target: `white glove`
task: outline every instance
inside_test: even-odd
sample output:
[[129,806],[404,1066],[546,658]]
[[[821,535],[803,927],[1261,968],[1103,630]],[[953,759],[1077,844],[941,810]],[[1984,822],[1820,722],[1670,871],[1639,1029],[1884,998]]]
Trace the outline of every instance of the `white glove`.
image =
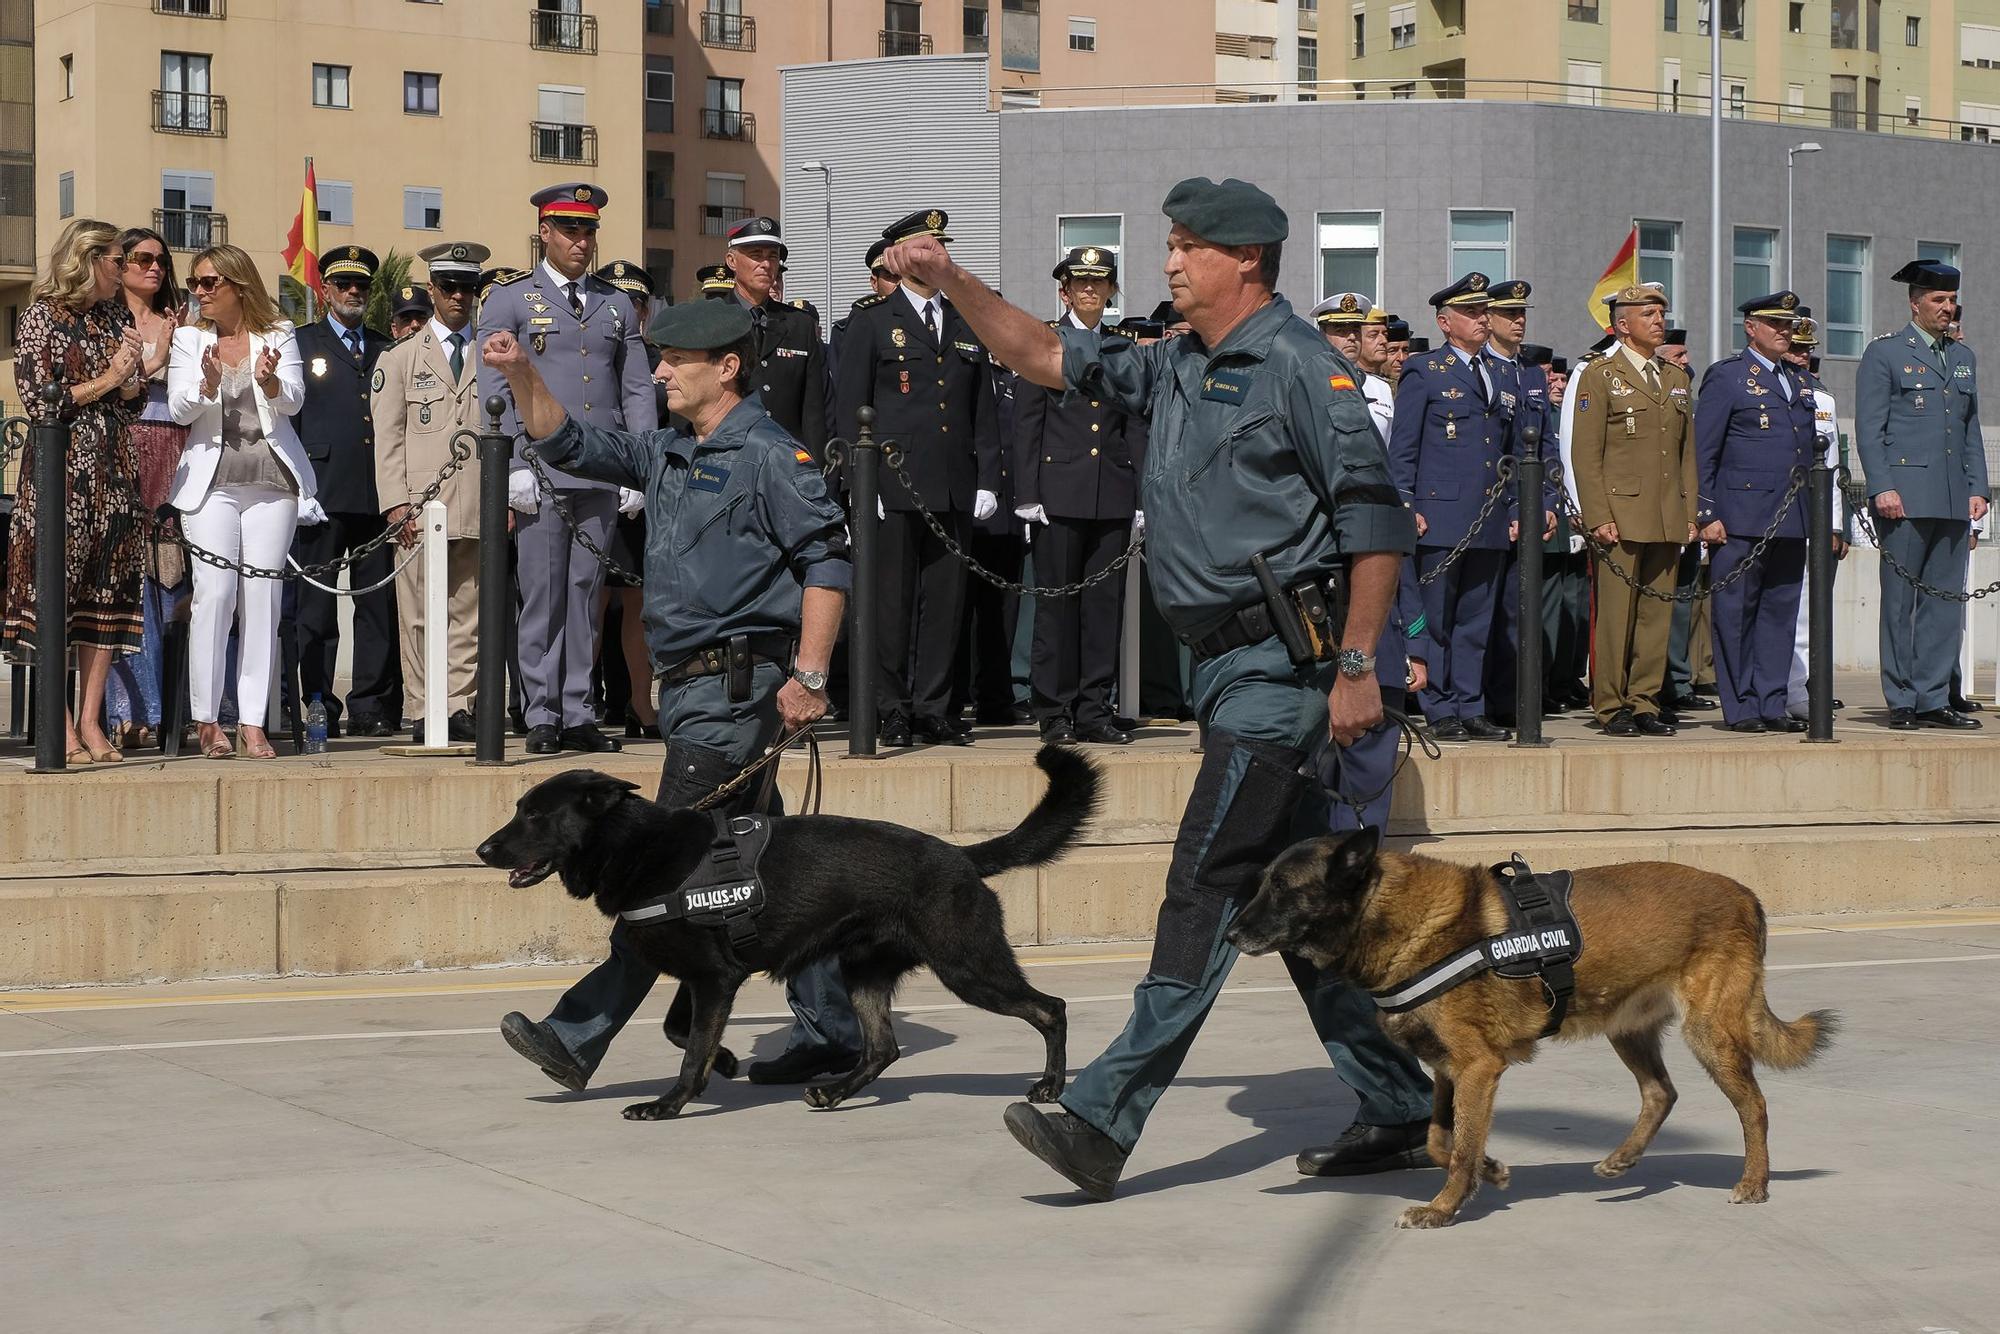
[[307,496],[299,502],[297,522],[300,526],[314,526],[327,522],[327,515],[315,497]]
[[1131,531],[1134,539],[1142,538],[1146,531],[1146,521],[1143,510],[1135,509],[1132,522]]
[[1037,503],[1023,506],[1018,506],[1013,510],[1016,517],[1026,523],[1048,525],[1049,521],[1044,504]]
[[1586,539],[1582,534],[1572,533],[1568,539],[1569,552],[1573,555],[1582,553],[1586,545]]
[[878,520],[886,521],[886,509],[882,500],[878,497],[876,507]]
[[983,521],[990,518],[998,512],[998,498],[992,491],[978,490],[975,495],[973,510],[973,516],[976,521]]
[[621,486],[618,490],[618,512],[622,515],[629,516],[641,512],[645,506],[645,497],[642,492]]
[[539,509],[539,498],[537,482],[532,472],[527,469],[514,469],[508,474],[509,507],[524,514],[536,514]]

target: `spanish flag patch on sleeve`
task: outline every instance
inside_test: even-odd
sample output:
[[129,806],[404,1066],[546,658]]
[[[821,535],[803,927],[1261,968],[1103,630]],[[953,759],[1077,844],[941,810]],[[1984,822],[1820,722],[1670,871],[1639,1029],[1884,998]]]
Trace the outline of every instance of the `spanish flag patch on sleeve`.
[[813,456],[807,451],[801,449],[795,451],[795,460],[801,464],[810,464],[814,462]]
[[1329,377],[1330,388],[1334,390],[1354,390],[1356,386],[1354,381],[1348,376],[1335,374]]

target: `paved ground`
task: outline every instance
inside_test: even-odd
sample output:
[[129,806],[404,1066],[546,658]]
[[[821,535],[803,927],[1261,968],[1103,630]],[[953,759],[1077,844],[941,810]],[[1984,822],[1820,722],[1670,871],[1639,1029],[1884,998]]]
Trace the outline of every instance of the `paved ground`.
[[[1399,1209],[1437,1187],[1431,1171],[1338,1184],[1296,1177],[1292,1154],[1340,1130],[1352,1103],[1327,1068],[1276,965],[1246,960],[1150,1127],[1116,1202],[1088,1206],[1010,1141],[999,1118],[1039,1066],[1039,1044],[1024,1026],[956,1006],[926,977],[911,982],[898,1023],[906,1054],[868,1097],[833,1113],[810,1112],[790,1093],[723,1081],[678,1123],[627,1124],[617,1109],[655,1092],[670,1058],[651,1021],[633,1026],[588,1094],[564,1095],[506,1049],[492,1027],[507,1008],[542,1013],[572,969],[0,995],[0,1278],[8,1328],[25,1331],[788,1330],[1562,1331],[1970,1331],[2000,1328],[2000,1158],[1992,1149],[2000,1123],[2000,915],[1968,911],[1898,921],[1837,918],[1790,924],[1773,940],[1771,994],[1780,1014],[1836,1005],[1848,1027],[1820,1067],[1767,1078],[1776,1171],[1769,1205],[1730,1207],[1741,1142],[1733,1113],[1676,1042],[1668,1053],[1683,1099],[1648,1158],[1617,1184],[1598,1181],[1588,1166],[1621,1138],[1637,1105],[1630,1077],[1602,1043],[1554,1049],[1504,1082],[1493,1151],[1515,1168],[1512,1189],[1478,1196],[1460,1225],[1436,1234],[1392,1231]],[[1144,957],[1131,946],[1031,953],[1035,981],[1072,999],[1072,1065],[1093,1056],[1121,1024]],[[777,992],[759,982],[740,1005],[731,1043],[769,1053],[781,1027]]]

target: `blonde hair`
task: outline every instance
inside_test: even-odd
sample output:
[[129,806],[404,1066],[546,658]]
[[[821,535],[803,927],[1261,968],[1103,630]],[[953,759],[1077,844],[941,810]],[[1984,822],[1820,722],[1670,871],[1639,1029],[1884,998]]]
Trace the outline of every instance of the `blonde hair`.
[[[260,334],[269,333],[283,322],[283,317],[267,291],[255,266],[248,253],[232,244],[210,246],[198,254],[189,267],[189,274],[205,262],[238,290],[246,330]],[[197,324],[201,329],[214,330],[215,324],[205,313]]]
[[59,236],[51,252],[49,268],[32,289],[31,300],[45,299],[80,312],[98,303],[93,265],[99,255],[119,252],[119,228],[97,219],[79,218],[69,224]]

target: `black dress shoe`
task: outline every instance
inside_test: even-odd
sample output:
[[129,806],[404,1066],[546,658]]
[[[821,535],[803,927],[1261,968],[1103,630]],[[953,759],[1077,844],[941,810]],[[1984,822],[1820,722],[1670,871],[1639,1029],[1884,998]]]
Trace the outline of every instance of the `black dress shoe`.
[[[357,738],[385,738],[393,736],[397,729],[385,719],[378,717],[370,717],[351,721],[348,728],[348,735]],[[329,737],[333,734],[330,724]]]
[[1433,739],[1439,741],[1463,741],[1469,739],[1465,721],[1453,717],[1438,720],[1430,726]]
[[1471,740],[1494,741],[1507,741],[1512,739],[1514,733],[1482,716],[1477,716],[1462,720],[1464,735]]
[[1981,721],[1947,709],[1935,709],[1915,714],[1915,720],[1918,726],[1926,728],[1957,730],[1976,730],[1982,727]]
[[793,1048],[772,1059],[751,1064],[746,1071],[749,1082],[757,1084],[800,1084],[824,1074],[847,1072],[855,1066],[858,1058],[852,1053],[830,1048]]
[[1808,724],[1804,721],[1787,716],[1763,719],[1764,729],[1769,732],[1790,733],[1803,733],[1809,730]]
[[1677,735],[1677,729],[1656,714],[1637,715],[1634,720],[1634,728],[1640,735],[1659,737]]
[[973,743],[968,732],[961,732],[945,719],[918,718],[913,725],[912,734],[917,740],[942,745],[967,746]]
[[589,753],[613,753],[622,750],[621,742],[602,733],[595,726],[582,725],[563,728],[560,733],[560,742],[563,749]]
[[461,709],[450,714],[447,721],[447,735],[452,742],[469,744],[476,742],[477,736],[476,720],[469,709]]
[[1673,708],[1662,706],[1655,716],[1662,722],[1671,726],[1677,726],[1682,721],[1679,713]]
[[531,754],[552,754],[559,753],[562,747],[560,734],[556,726],[544,724],[528,729],[525,750]]
[[904,748],[913,745],[912,732],[909,721],[900,715],[891,714],[881,722],[879,732],[881,743],[885,746],[893,748]]
[[1370,1174],[1406,1168],[1432,1166],[1426,1147],[1430,1122],[1425,1119],[1399,1125],[1379,1126],[1354,1123],[1331,1145],[1307,1148],[1297,1156],[1297,1169],[1303,1176],[1345,1176]]
[[1072,724],[1067,718],[1058,718],[1045,723],[1040,730],[1040,739],[1044,744],[1067,745],[1074,744],[1077,738]]
[[1621,710],[1603,724],[1603,733],[1608,736],[1623,737],[1637,736],[1639,730],[1633,714],[1630,710]]
[[1128,733],[1108,722],[1100,722],[1076,730],[1075,735],[1076,740],[1087,743],[1115,745],[1128,745],[1132,739]]
[[[1953,697],[1948,702],[1948,707],[1951,711],[1961,714],[1969,714],[1983,710],[1983,705],[1979,702],[1960,697]],[[1836,707],[1840,706],[1836,701]]]
[[1728,726],[1730,731],[1745,734],[1760,734],[1768,730],[1764,720],[1757,718],[1744,718]]
[[1914,730],[1918,725],[1912,710],[1904,708],[1892,709],[1882,724],[1889,728],[1899,730]]
[[1110,1200],[1129,1155],[1107,1136],[1074,1114],[1064,1111],[1044,1114],[1028,1101],[1011,1104],[1003,1115],[1004,1123],[1017,1142],[1096,1201]]
[[512,1049],[535,1064],[554,1081],[572,1091],[580,1092],[587,1086],[589,1074],[563,1044],[547,1024],[530,1020],[521,1012],[509,1012],[501,1021],[501,1034]]

